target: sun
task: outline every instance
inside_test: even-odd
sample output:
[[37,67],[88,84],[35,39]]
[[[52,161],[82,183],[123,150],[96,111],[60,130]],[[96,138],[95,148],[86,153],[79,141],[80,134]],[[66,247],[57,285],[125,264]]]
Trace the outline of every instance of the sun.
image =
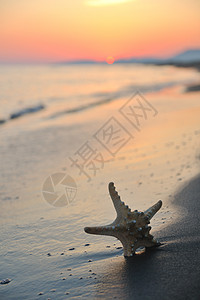
[[114,57],[110,56],[109,55],[106,59],[106,62],[109,64],[113,64],[115,60]]

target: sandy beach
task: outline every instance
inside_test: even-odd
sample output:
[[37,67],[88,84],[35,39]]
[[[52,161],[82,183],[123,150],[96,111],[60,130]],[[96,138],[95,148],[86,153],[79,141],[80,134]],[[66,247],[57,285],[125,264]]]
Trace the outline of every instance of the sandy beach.
[[[12,110],[5,100],[0,118],[6,121],[0,125],[0,153],[1,159],[0,188],[1,256],[0,280],[10,278],[9,284],[0,284],[0,299],[131,299],[199,299],[199,246],[200,152],[200,114],[199,91],[187,91],[188,86],[198,84],[199,74],[197,70],[188,68],[184,69],[171,66],[135,66],[113,65],[110,69],[106,66],[81,66],[82,70],[74,66],[73,73],[69,66],[53,68],[40,66],[24,70],[17,84],[14,79],[12,89],[3,88],[1,97],[13,101]],[[160,199],[164,205],[151,221],[152,233],[163,245],[158,248],[150,250],[143,254],[125,260],[121,243],[113,237],[89,235],[84,232],[84,227],[109,224],[115,219],[116,213],[108,193],[108,184],[110,180],[114,182],[123,201],[133,210],[137,209],[143,211]],[[43,192],[49,192],[46,184],[48,177],[58,173],[66,174],[73,178],[77,186],[75,196],[66,198],[71,202],[48,200]],[[115,126],[119,126],[123,134],[118,144],[103,144],[100,133],[110,121]],[[136,113],[141,115],[138,122],[128,119],[124,107],[129,100],[138,105],[137,94],[149,110],[146,116],[141,110]],[[95,156],[96,170],[93,163],[86,165],[86,172],[81,172],[74,161],[79,158],[84,145],[89,145]],[[9,74],[9,78],[16,78],[17,69],[2,71],[1,83],[4,87],[3,74]],[[22,112],[19,117],[11,119],[11,114]],[[21,95],[17,94],[21,86],[25,87]],[[60,195],[64,192],[61,186],[56,192]],[[25,109],[36,106],[35,112]],[[87,79],[82,83],[85,73],[87,67]],[[44,88],[37,88],[39,83]]]

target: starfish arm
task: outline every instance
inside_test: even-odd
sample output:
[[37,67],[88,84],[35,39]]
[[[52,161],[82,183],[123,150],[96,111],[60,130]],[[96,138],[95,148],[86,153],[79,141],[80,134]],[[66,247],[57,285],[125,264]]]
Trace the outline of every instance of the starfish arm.
[[85,227],[84,230],[86,233],[100,235],[107,235],[114,236],[114,229],[115,229],[113,225],[113,228],[109,225],[106,226],[99,226],[89,227]]
[[159,201],[144,212],[144,215],[149,219],[147,220],[151,220],[151,219],[157,212],[161,207],[162,206],[162,202],[160,199]]
[[131,253],[132,255],[132,248],[133,242],[132,242],[127,239],[128,238],[122,235],[119,236],[116,236],[118,239],[122,244],[123,248],[123,252],[125,257],[132,256]]
[[109,189],[109,193],[114,205],[115,209],[117,213],[117,217],[115,221],[114,220],[113,224],[117,223],[116,224],[120,221],[125,217],[127,216],[127,213],[131,211],[129,207],[122,202],[118,193],[115,189],[114,183],[112,182],[110,182],[108,187]]

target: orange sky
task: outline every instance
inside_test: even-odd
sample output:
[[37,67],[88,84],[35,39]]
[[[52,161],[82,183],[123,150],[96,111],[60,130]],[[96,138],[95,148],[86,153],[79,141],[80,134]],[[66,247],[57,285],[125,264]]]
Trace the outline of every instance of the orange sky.
[[0,61],[53,61],[83,59],[87,59],[106,60],[106,57],[112,56],[116,59],[124,57],[143,56],[166,56],[191,48],[200,48],[200,0],[95,0],[0,0]]

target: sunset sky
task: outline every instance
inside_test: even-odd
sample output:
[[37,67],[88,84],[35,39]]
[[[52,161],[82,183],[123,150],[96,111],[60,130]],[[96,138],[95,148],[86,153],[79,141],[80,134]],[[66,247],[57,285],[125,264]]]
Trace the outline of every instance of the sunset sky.
[[122,58],[146,56],[152,56],[165,57],[192,48],[200,48],[200,0],[96,0],[0,0],[0,61],[55,61],[89,59],[94,59],[100,61],[105,61],[110,56],[116,59]]

